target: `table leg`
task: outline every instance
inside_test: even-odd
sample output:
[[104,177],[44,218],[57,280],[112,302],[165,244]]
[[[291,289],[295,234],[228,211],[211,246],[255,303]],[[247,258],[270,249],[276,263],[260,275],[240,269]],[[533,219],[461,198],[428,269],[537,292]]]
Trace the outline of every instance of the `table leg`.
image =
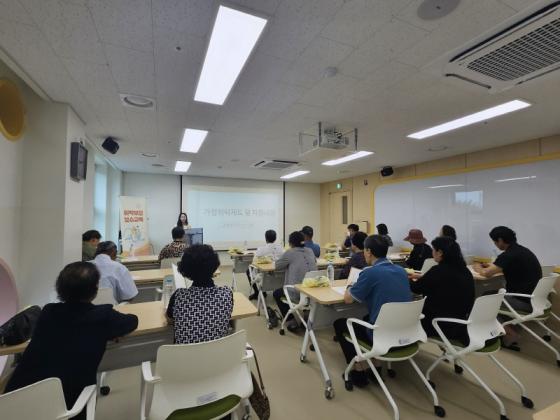
[[321,352],[314,330],[313,331],[314,322],[318,306],[317,302],[311,300],[310,313],[308,319],[306,332],[304,336],[300,357],[301,363],[306,362],[308,345],[310,338],[314,347],[316,355],[318,359],[323,377],[325,382],[325,397],[331,400],[334,396],[334,391],[331,380],[324,361]]

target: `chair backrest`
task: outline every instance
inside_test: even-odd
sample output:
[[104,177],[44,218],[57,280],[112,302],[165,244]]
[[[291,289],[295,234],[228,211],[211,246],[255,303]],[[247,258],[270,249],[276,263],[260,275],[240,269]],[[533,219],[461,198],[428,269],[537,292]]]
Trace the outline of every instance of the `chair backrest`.
[[412,344],[419,341],[426,342],[427,338],[426,334],[421,325],[422,311],[426,297],[424,299],[408,302],[392,302],[383,304],[375,323],[377,326],[374,333],[375,338],[373,344],[372,350],[375,354],[382,355],[388,352],[391,347],[400,347]]
[[556,267],[557,266],[551,265],[553,266],[541,266],[543,278],[545,276],[548,276],[553,273]]
[[45,420],[66,419],[65,414],[67,410],[60,379],[56,378],[49,378],[0,396],[0,415],[1,419],[34,420],[38,419]]
[[324,270],[318,270],[310,271],[305,274],[304,278],[316,278],[322,276],[327,276],[327,271],[326,269]]
[[424,274],[428,272],[433,266],[437,265],[437,262],[432,258],[428,258],[424,260],[421,270],[421,273]]
[[154,394],[149,418],[165,419],[175,410],[203,405],[230,395],[236,395],[242,398],[246,398],[250,396],[253,390],[250,370],[247,361],[242,360],[246,354],[247,335],[244,329],[220,339],[196,344],[174,345],[163,345],[158,350],[154,374],[162,379],[154,386]]
[[232,271],[235,273],[245,273],[249,267],[252,262],[254,256],[250,255],[242,258],[236,258],[235,257]]
[[114,292],[112,288],[100,287],[98,291],[96,298],[94,299],[92,303],[96,305],[107,304],[116,305],[117,303],[114,296]]
[[555,273],[551,273],[551,274],[540,279],[535,288],[532,294],[533,296],[531,299],[531,305],[533,309],[533,314],[538,315],[542,315],[546,309],[547,309],[552,305],[548,299],[549,294],[551,293],[559,276],[559,275]]
[[471,322],[467,325],[468,334],[470,342],[469,346],[476,350],[484,347],[487,340],[492,339],[504,334],[504,330],[497,317],[506,292],[505,289],[500,289],[497,293],[478,297],[475,301],[468,320]]
[[173,273],[174,282],[174,286],[175,290],[179,289],[180,288],[187,288],[191,286],[192,285],[192,281],[188,279],[184,278],[182,274],[178,272],[178,268],[176,264],[172,264],[171,266]]
[[171,268],[173,264],[177,264],[180,260],[181,262],[181,257],[178,257],[174,258],[168,258],[162,259],[160,264],[160,268],[164,269]]
[[359,275],[362,271],[362,269],[359,269],[355,267],[351,267],[348,277],[347,282],[348,286],[349,285],[356,283],[357,279],[358,279]]

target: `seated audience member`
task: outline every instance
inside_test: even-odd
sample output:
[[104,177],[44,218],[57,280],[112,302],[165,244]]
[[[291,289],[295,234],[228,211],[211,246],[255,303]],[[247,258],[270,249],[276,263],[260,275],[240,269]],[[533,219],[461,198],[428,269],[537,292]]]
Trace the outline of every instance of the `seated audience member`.
[[349,224],[347,227],[348,230],[347,235],[341,247],[344,250],[351,249],[352,246],[351,239],[354,235],[356,233],[359,231],[359,226],[356,224]]
[[321,250],[320,245],[319,245],[313,242],[313,236],[314,232],[312,227],[308,226],[304,226],[301,231],[304,237],[304,246],[311,249],[317,259],[320,255]]
[[[110,305],[95,305],[91,303],[97,294],[100,275],[95,265],[89,262],[76,262],[68,265],[60,272],[56,282],[56,290],[61,303],[51,303],[44,306],[30,342],[7,385],[5,392],[12,391],[52,377],[61,379],[65,400],[68,408],[73,406],[84,387],[95,384],[98,366],[104,354],[107,342],[130,333],[137,328],[138,320],[135,315],[119,313]],[[84,411],[73,419],[86,419]]]
[[182,257],[184,251],[187,246],[184,240],[185,234],[185,230],[181,227],[177,226],[172,229],[172,234],[173,242],[170,243],[164,246],[159,254],[158,261],[169,258],[177,258]]
[[[379,235],[372,235],[365,240],[364,249],[365,261],[372,266],[361,272],[356,283],[347,289],[344,296],[345,303],[349,304],[355,301],[367,304],[368,316],[364,319],[374,325],[382,305],[391,302],[411,302],[412,296],[406,271],[401,267],[393,264],[386,258],[388,247],[385,239]],[[348,333],[347,318],[342,318],[334,321],[334,330],[347,362],[351,361],[356,354],[354,346],[346,340],[343,333]],[[350,373],[350,379],[357,387],[365,387],[368,382],[368,374],[356,364],[354,368]],[[373,331],[355,323],[354,330],[358,339],[371,343],[373,342]]]
[[404,240],[409,242],[414,246],[409,257],[405,262],[408,267],[414,270],[421,270],[425,260],[432,257],[432,250],[430,246],[425,243],[426,239],[423,235],[422,231],[418,229],[410,229],[408,236]]
[[95,256],[96,248],[99,243],[101,238],[101,234],[96,230],[87,230],[82,236],[82,261],[88,261],[92,260]]
[[455,229],[452,226],[448,225],[443,225],[440,231],[440,237],[447,237],[451,238],[456,241],[457,241],[457,237]]
[[387,224],[381,223],[376,226],[378,234],[383,237],[386,241],[389,247],[393,246],[393,242],[391,238],[388,233],[388,229],[386,225]]
[[96,265],[101,275],[100,284],[100,288],[112,288],[115,301],[119,303],[125,301],[131,301],[138,293],[138,291],[131,274],[125,266],[116,260],[117,248],[114,242],[109,241],[99,243],[96,253],[96,257],[92,262]]
[[[304,246],[304,235],[300,232],[292,232],[289,237],[289,244],[290,248],[276,261],[275,269],[280,271],[285,269],[285,276],[284,285],[293,285],[301,283],[304,278],[306,273],[317,270],[316,259],[311,249]],[[284,317],[289,309],[289,305],[283,302],[284,292],[282,288],[274,290],[273,295],[279,309]],[[295,291],[289,297],[296,302],[299,300],[299,293]],[[297,322],[288,325],[288,329],[293,332],[298,328]]]
[[223,286],[216,286],[213,280],[213,275],[220,265],[220,261],[218,255],[210,245],[197,244],[186,249],[178,266],[179,273],[193,281],[192,287],[177,289],[171,297],[167,310],[167,317],[172,321],[174,330],[174,340],[176,344],[186,344],[203,342],[222,338],[228,334],[233,307],[233,293],[230,288]]
[[[266,245],[259,247],[255,252],[254,257],[254,261],[259,257],[271,257],[274,262],[284,253],[283,247],[279,244],[275,243],[277,236],[276,232],[273,230],[267,230],[265,233],[265,237]],[[257,286],[253,283],[253,293],[249,297],[250,300],[256,300],[258,297],[258,290]],[[247,269],[247,276],[249,280],[249,283],[251,283],[250,275]]]
[[[460,247],[451,237],[438,237],[431,242],[433,250],[433,259],[438,263],[418,279],[411,282],[411,288],[414,293],[421,294],[427,298],[422,312],[426,317],[421,321],[424,329],[429,336],[439,337],[432,325],[432,319],[440,317],[467,319],[474,303],[475,296],[474,279],[463,258]],[[459,340],[468,346],[468,337],[466,325],[442,322],[439,325],[446,336],[451,339]]]
[[340,279],[347,279],[352,267],[362,269],[367,266],[367,263],[364,256],[364,242],[368,236],[362,232],[356,232],[351,239],[351,245],[352,255],[345,266],[344,266],[340,275]]
[[[532,294],[538,282],[542,277],[542,268],[538,259],[529,249],[517,243],[516,233],[509,228],[504,226],[499,226],[492,229],[489,235],[497,248],[503,251],[492,264],[475,264],[473,268],[477,272],[483,276],[488,278],[498,274],[503,274],[505,279],[507,293]],[[532,312],[532,307],[529,298],[506,296],[505,298],[514,309],[526,312]],[[519,340],[519,335],[515,329],[510,325],[505,325],[506,335],[503,340],[504,345],[508,347],[515,344]]]

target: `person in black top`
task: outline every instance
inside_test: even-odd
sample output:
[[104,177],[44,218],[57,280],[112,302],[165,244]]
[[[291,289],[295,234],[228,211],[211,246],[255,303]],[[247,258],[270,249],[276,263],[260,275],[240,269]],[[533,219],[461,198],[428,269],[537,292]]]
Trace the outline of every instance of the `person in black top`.
[[[483,276],[488,278],[498,274],[503,274],[506,282],[506,289],[508,293],[532,294],[538,282],[542,277],[542,268],[538,259],[528,248],[518,244],[515,232],[509,228],[504,226],[499,226],[492,229],[489,235],[497,248],[503,251],[492,264],[474,264],[474,270]],[[532,312],[532,307],[529,299],[509,296],[505,296],[508,303],[516,310],[527,312]],[[519,335],[511,325],[505,325],[506,335],[504,339],[504,345],[510,346],[517,342]]]
[[[107,341],[126,335],[137,328],[138,320],[135,315],[118,313],[111,305],[95,305],[91,303],[97,294],[100,275],[95,265],[88,262],[76,262],[68,265],[60,272],[56,282],[56,290],[61,303],[52,303],[44,306],[30,342],[6,387],[6,392],[16,390],[47,378],[56,377],[61,380],[66,403],[69,408],[73,406],[84,387],[95,384],[97,369],[105,351]],[[73,419],[85,419],[85,410]]]
[[[463,258],[460,247],[451,237],[438,237],[431,242],[433,249],[433,258],[438,264],[417,279],[412,274],[411,289],[414,293],[421,294],[427,298],[423,310],[425,317],[421,322],[424,329],[429,336],[439,337],[432,325],[432,319],[440,317],[467,319],[474,303],[475,295],[474,279]],[[445,336],[451,339],[459,340],[468,346],[468,337],[466,325],[443,322],[439,324]]]
[[359,232],[359,226],[356,224],[350,224],[347,226],[348,232],[348,234],[343,243],[341,247],[344,250],[350,249],[352,247],[352,243],[351,240],[355,233]]
[[448,225],[443,225],[440,231],[440,235],[438,236],[445,237],[449,237],[453,239],[455,241],[457,241],[457,237],[455,229],[452,226]]
[[404,240],[409,242],[413,245],[413,249],[409,257],[405,262],[408,267],[418,271],[422,269],[423,264],[425,260],[432,257],[432,250],[430,246],[425,243],[426,239],[423,235],[422,231],[418,229],[410,229],[408,236]]
[[386,241],[389,247],[393,247],[393,243],[391,238],[388,233],[388,229],[386,224],[382,223],[381,223],[376,226],[376,227],[378,234],[382,236]]
[[352,255],[343,268],[340,275],[340,279],[347,279],[351,269],[353,267],[360,269],[362,269],[367,266],[367,263],[364,256],[364,244],[367,234],[357,231],[351,238],[351,243]]

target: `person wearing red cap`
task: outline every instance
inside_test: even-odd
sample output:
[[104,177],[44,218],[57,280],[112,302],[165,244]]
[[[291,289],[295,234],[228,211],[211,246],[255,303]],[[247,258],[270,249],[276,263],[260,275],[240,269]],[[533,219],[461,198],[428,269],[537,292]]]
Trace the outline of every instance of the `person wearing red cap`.
[[408,267],[414,270],[421,270],[425,260],[432,257],[432,250],[430,246],[426,244],[426,239],[423,235],[422,231],[418,229],[410,229],[408,235],[404,240],[409,242],[413,245],[413,249],[409,257],[405,262]]

